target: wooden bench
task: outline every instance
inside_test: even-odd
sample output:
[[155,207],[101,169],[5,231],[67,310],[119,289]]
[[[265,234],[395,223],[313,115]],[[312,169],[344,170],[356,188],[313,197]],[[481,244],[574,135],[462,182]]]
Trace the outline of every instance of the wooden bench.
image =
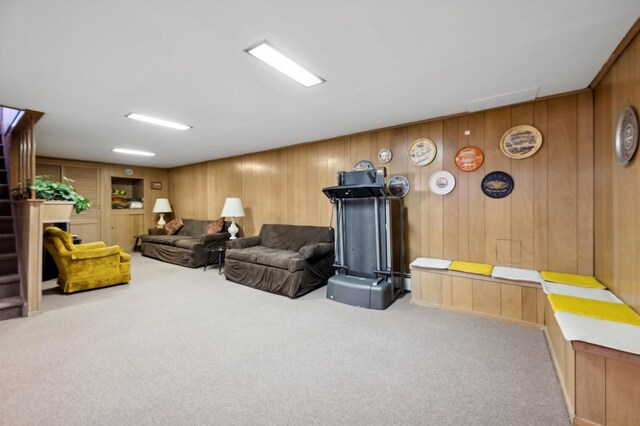
[[546,298],[539,283],[520,281],[515,281],[461,272],[412,266],[411,270],[412,280],[411,303],[498,318],[541,328],[544,324],[544,302]]
[[575,425],[640,425],[640,355],[577,340],[567,341],[548,300],[545,303],[545,335],[565,399],[566,405]]
[[549,301],[540,284],[526,281],[515,281],[487,276],[440,269],[427,268],[411,265],[412,280],[411,303],[505,320],[543,329],[568,410],[574,425],[582,426],[593,425],[640,425],[640,355],[577,340],[566,341]]

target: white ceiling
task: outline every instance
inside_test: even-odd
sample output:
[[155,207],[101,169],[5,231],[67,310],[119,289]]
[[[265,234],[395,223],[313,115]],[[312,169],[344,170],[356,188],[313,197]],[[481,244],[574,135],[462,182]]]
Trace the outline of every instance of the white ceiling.
[[[39,155],[125,164],[170,167],[337,136],[476,109],[473,101],[538,87],[537,97],[586,88],[640,14],[640,0],[482,0],[311,1],[119,0],[0,0],[0,104],[45,112],[36,131]],[[256,60],[242,51],[264,38],[328,82],[307,89]],[[183,132],[124,119],[130,111],[191,124],[194,128]],[[112,153],[114,146],[157,152],[157,157],[145,158]]]

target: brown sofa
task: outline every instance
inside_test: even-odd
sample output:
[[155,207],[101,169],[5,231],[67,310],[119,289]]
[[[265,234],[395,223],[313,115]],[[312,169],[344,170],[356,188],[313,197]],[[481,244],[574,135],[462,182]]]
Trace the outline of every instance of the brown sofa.
[[211,221],[207,220],[182,219],[184,224],[175,235],[145,235],[141,236],[141,252],[143,256],[151,257],[162,261],[193,268],[204,266],[208,259],[209,255],[207,249],[219,246],[224,246],[231,235],[227,232],[230,222],[225,222],[223,232],[211,234],[207,234],[207,228]]
[[326,227],[266,224],[261,227],[259,236],[230,240],[227,244],[225,267],[225,275],[228,280],[262,290],[294,298],[301,296],[326,284],[328,278],[334,274],[334,258],[333,229]]

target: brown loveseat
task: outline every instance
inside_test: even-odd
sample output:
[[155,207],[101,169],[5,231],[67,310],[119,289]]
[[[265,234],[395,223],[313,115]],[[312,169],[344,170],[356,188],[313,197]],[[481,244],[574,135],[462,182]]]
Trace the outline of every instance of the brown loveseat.
[[228,280],[269,292],[296,298],[326,284],[328,278],[334,274],[334,248],[333,241],[334,233],[332,228],[325,227],[265,224],[261,229],[259,236],[230,240],[227,244],[225,267],[225,275]]
[[223,232],[208,234],[207,229],[211,221],[207,220],[182,219],[184,224],[175,235],[145,235],[141,236],[141,252],[143,256],[151,257],[163,261],[183,266],[194,268],[204,266],[208,259],[209,253],[207,249],[219,246],[224,246],[230,235],[227,231],[230,224],[229,222],[224,222]]

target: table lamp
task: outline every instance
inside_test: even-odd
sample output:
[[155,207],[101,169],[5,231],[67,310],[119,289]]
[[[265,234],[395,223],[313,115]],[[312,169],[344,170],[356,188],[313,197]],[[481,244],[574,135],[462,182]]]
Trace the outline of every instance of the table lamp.
[[231,218],[232,222],[228,229],[229,233],[231,234],[230,239],[237,239],[236,235],[240,229],[236,226],[235,218],[240,217],[244,217],[245,213],[240,198],[226,198],[222,213],[221,214],[222,217]]
[[156,226],[158,228],[163,228],[166,224],[164,217],[164,213],[171,213],[172,209],[170,205],[169,200],[165,198],[158,198],[155,202],[153,209],[153,213],[158,213],[160,216]]

